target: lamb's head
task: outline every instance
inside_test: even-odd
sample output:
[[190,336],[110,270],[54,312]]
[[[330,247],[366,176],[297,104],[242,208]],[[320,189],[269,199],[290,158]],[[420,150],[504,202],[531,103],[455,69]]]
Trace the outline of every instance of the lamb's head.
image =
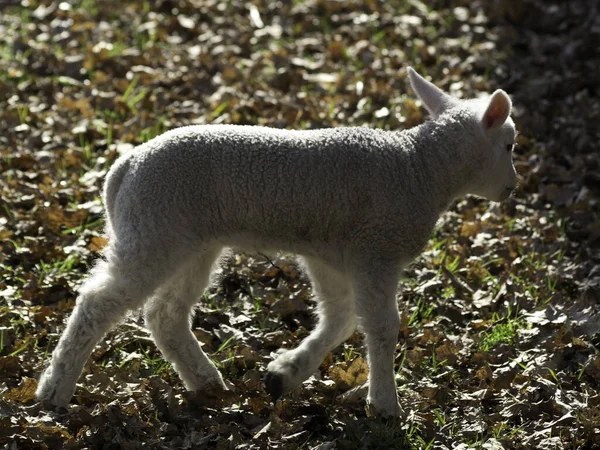
[[467,187],[468,193],[484,197],[493,201],[502,201],[507,199],[516,188],[517,176],[512,160],[512,152],[516,136],[515,124],[510,117],[512,104],[508,95],[502,90],[496,90],[489,98],[470,100],[460,100],[445,93],[430,82],[426,80],[409,67],[408,72],[411,85],[434,120],[440,118],[442,121],[445,114],[452,114],[468,122],[468,136],[465,136],[465,143],[474,153],[474,166],[477,170],[472,174]]

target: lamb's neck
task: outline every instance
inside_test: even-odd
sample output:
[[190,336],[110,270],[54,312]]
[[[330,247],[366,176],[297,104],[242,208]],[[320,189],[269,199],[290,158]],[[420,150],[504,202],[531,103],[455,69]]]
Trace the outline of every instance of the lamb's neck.
[[473,178],[477,162],[473,150],[474,146],[473,137],[460,121],[449,118],[442,123],[429,121],[418,127],[408,130],[407,136],[412,142],[414,149],[410,154],[411,166],[414,171],[413,175],[417,181],[419,190],[429,204],[436,209],[439,214],[445,211],[453,201],[467,193]]

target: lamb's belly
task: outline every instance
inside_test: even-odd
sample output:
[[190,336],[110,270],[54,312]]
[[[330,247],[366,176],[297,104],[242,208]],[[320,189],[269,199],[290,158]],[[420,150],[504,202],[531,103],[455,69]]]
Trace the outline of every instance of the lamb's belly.
[[317,257],[326,260],[332,264],[339,265],[343,264],[344,256],[344,249],[341,247],[337,247],[330,242],[326,242],[314,241],[310,242],[300,239],[268,238],[246,234],[236,234],[234,235],[222,236],[217,239],[218,243],[224,247],[228,247],[250,253],[263,253],[273,255],[279,253],[293,254],[310,257]]

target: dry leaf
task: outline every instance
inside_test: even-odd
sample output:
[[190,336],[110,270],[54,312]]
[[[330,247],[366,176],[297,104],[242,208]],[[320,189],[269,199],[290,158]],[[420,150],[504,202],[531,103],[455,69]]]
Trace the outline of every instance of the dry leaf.
[[350,364],[346,363],[339,364],[329,369],[329,377],[338,385],[340,389],[347,389],[355,387],[364,383],[368,380],[368,376],[369,370],[367,361],[360,357],[356,357]]
[[19,386],[10,390],[9,392],[4,394],[3,398],[8,401],[14,401],[20,403],[29,403],[35,399],[35,392],[37,388],[37,380],[33,378],[24,378]]

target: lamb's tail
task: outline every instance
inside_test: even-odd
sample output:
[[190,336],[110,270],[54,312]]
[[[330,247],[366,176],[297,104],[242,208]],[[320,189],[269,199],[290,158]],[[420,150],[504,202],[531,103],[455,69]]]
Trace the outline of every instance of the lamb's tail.
[[130,164],[130,159],[126,157],[120,159],[113,165],[108,173],[104,186],[103,195],[103,199],[105,207],[107,226],[107,230],[110,235],[111,231],[111,227],[117,195],[123,180],[129,170]]

